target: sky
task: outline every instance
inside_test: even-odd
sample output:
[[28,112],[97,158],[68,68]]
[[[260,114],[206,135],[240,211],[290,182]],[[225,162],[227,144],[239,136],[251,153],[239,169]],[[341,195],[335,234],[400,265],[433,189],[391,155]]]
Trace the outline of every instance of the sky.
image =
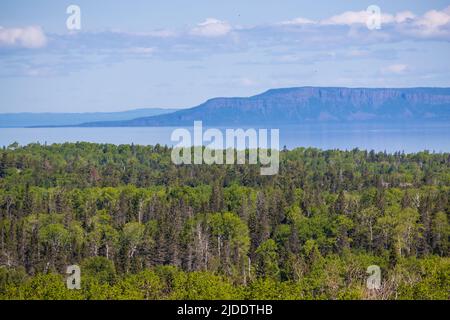
[[[177,108],[193,107],[213,97],[250,96],[274,88],[306,86],[379,87],[450,87],[450,0],[405,0],[387,1],[375,0],[311,1],[289,0],[232,0],[222,1],[200,0],[131,1],[115,0],[38,0],[1,0],[0,5],[0,113],[21,112],[108,112],[150,107]],[[66,22],[73,15],[66,10],[71,5],[78,5],[80,13],[80,30],[69,30]],[[366,10],[372,4],[380,9],[380,19],[376,20]],[[373,28],[379,20],[379,28]]]

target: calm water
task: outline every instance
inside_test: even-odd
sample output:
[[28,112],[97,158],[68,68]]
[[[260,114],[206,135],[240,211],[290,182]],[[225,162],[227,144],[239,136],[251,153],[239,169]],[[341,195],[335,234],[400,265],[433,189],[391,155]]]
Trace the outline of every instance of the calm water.
[[[289,149],[297,147],[315,147],[323,149],[340,149],[345,150],[356,148],[371,150],[393,152],[397,151],[414,152],[425,150],[440,152],[450,152],[450,123],[426,123],[424,124],[410,124],[404,125],[392,124],[386,125],[368,124],[350,125],[338,124],[290,126],[280,128],[280,147],[286,145]],[[83,141],[100,143],[154,145],[158,143],[171,146],[177,143],[170,140],[171,134],[175,128],[163,127],[154,128],[150,127],[141,127],[137,128],[0,128],[0,146],[7,146],[15,141],[22,145],[35,142],[45,144]]]

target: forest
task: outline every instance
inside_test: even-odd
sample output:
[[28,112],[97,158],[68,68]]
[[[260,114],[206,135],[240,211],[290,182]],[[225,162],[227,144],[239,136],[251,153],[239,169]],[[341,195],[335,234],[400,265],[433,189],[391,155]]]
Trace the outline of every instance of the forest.
[[[260,165],[174,165],[171,161],[171,149],[160,145],[150,146],[74,143],[20,146],[16,143],[0,150],[0,299],[190,299],[441,299],[448,300],[450,296],[450,224],[450,154],[425,151],[413,154],[352,150],[348,151],[301,148],[280,151],[280,173],[273,176],[260,176]],[[66,267],[75,264],[81,267],[81,290],[66,289]],[[372,291],[366,287],[367,267],[377,264],[381,269],[381,288]]]

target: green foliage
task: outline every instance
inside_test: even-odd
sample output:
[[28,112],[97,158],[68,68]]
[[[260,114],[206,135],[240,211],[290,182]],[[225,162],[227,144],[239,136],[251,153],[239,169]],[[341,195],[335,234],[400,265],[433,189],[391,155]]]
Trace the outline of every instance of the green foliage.
[[450,297],[449,289],[450,289],[450,259],[439,259],[437,256],[424,259],[411,259],[403,260],[396,270],[405,279],[400,284],[397,290],[399,295],[399,299],[413,299],[448,300]]
[[92,278],[96,280],[100,284],[111,284],[115,282],[116,276],[116,271],[113,262],[103,257],[96,256],[98,257],[91,257],[84,260],[81,264],[82,275],[83,279],[88,278]]
[[[285,299],[448,299],[449,286],[450,210],[450,154],[444,153],[389,154],[356,150],[349,151],[308,149],[302,148],[281,152],[280,174],[272,176],[261,176],[257,165],[230,166],[206,165],[176,166],[170,161],[171,149],[163,146],[144,146],[69,143],[47,146],[33,144],[23,147],[15,144],[0,152],[0,299]],[[66,267],[73,264],[81,265],[82,290],[67,290],[65,286]],[[383,288],[373,293],[366,288],[367,267],[374,264],[382,268]]]
[[126,300],[155,300],[161,298],[162,293],[163,285],[160,278],[154,272],[150,270],[146,270],[134,275],[129,276],[123,279],[116,284],[113,289],[113,296],[115,299]]
[[205,272],[192,272],[188,273],[178,273],[174,280],[174,292],[169,298],[179,300],[220,300],[241,299],[239,291],[227,280],[220,276]]
[[44,245],[47,245],[52,248],[57,249],[62,247],[68,244],[70,237],[69,233],[62,224],[52,223],[41,228],[39,232],[39,237]]
[[279,277],[279,273],[280,271],[278,266],[279,256],[278,258],[277,247],[276,242],[272,239],[268,239],[259,246],[255,252],[258,258],[258,265],[257,267],[258,275],[269,278],[276,279]]
[[80,292],[76,290],[70,290],[66,288],[66,284],[63,277],[61,275],[53,274],[39,274],[30,278],[23,282],[18,286],[8,285],[2,298],[4,299],[25,300],[75,300],[82,299],[82,296]]

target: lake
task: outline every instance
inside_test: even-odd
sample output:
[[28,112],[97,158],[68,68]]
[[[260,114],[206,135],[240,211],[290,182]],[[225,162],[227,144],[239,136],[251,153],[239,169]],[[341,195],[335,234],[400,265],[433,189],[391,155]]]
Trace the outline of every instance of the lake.
[[[413,124],[336,124],[304,125],[280,127],[280,147],[286,146],[290,149],[297,147],[314,147],[322,149],[336,149],[349,150],[355,148],[369,150],[393,152],[398,151],[403,151],[408,153],[426,150],[440,152],[450,152],[450,123],[417,123]],[[158,143],[164,145],[172,146],[177,143],[171,141],[171,134],[175,128],[169,127],[123,127],[119,128],[0,128],[0,146],[7,146],[14,142],[18,142],[21,145],[37,142],[44,144],[84,141],[99,143],[153,145]],[[224,132],[225,128],[219,128]]]

